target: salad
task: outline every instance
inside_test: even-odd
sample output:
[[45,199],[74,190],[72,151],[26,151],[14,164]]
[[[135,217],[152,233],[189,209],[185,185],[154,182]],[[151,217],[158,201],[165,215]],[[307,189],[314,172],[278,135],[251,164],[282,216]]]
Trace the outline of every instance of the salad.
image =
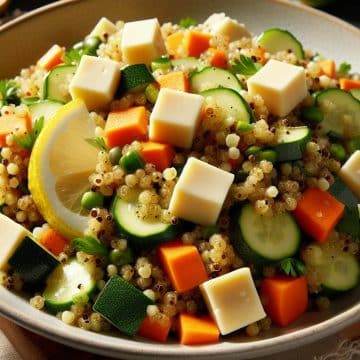
[[32,307],[51,313],[66,324],[97,332],[118,331],[127,336],[138,336],[163,343],[172,336],[185,345],[208,344],[236,331],[254,338],[274,326],[285,327],[297,320],[304,312],[328,309],[332,299],[354,289],[360,282],[359,248],[360,146],[360,75],[352,72],[350,63],[339,63],[304,48],[300,41],[286,29],[272,28],[254,37],[244,25],[222,13],[212,15],[201,25],[188,16],[177,24],[167,23],[160,25],[157,19],[113,23],[102,17],[85,38],[67,50],[56,43],[40,57],[36,64],[22,70],[18,76],[0,81],[0,226],[3,233],[0,240],[0,285],[28,296]]

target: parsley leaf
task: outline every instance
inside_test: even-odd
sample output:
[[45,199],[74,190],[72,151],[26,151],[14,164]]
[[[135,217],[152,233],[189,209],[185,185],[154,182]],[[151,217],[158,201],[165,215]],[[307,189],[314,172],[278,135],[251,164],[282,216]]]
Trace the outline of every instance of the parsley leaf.
[[14,140],[17,144],[25,149],[30,150],[31,150],[44,125],[44,118],[43,116],[41,117],[35,121],[33,131],[20,138],[19,136],[14,135]]
[[261,64],[254,62],[251,58],[241,54],[240,59],[236,59],[233,63],[232,66],[235,71],[240,74],[248,76],[254,75],[262,66]]
[[82,251],[86,253],[86,254],[100,256],[107,256],[108,254],[108,250],[106,246],[98,240],[95,238],[91,236],[86,236],[82,238],[76,238],[72,240],[72,245],[75,247],[76,251]]
[[339,74],[343,75],[347,75],[350,71],[352,67],[351,64],[344,62],[340,64],[338,71]]
[[187,17],[180,20],[179,25],[183,28],[188,28],[192,26],[196,26],[198,23],[194,18],[190,17]]
[[300,276],[306,274],[307,270],[304,264],[304,263],[297,259],[293,258],[287,258],[281,261],[280,260],[279,266],[282,272],[283,272],[287,275],[295,277]]
[[85,139],[86,142],[100,150],[108,151],[109,150],[108,147],[105,142],[104,138],[100,137],[95,137],[97,138],[89,138]]
[[70,49],[70,50],[65,52],[64,59],[65,64],[70,65],[75,65],[79,64],[81,58],[83,54],[83,49]]
[[0,80],[0,99],[1,105],[7,105],[11,103],[17,105],[19,105],[20,101],[19,96],[18,98],[17,93],[18,87],[16,83],[10,80],[6,79],[2,80]]

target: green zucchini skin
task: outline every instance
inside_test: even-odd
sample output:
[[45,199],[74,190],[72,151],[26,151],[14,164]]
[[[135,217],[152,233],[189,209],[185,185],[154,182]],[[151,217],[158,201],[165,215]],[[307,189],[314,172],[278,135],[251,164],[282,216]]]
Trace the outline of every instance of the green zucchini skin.
[[130,92],[134,93],[139,92],[145,89],[145,87],[151,83],[155,82],[154,78],[145,64],[133,64],[135,65],[130,65],[123,69],[121,77],[120,90],[122,92]]

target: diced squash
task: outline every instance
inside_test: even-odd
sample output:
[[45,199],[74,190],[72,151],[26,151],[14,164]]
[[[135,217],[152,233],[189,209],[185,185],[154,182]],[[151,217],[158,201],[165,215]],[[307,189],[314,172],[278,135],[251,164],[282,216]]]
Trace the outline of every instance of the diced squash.
[[271,278],[267,278],[263,281],[260,292],[260,295],[266,312],[275,324],[279,326],[286,326],[298,318],[303,313],[306,311],[308,302],[308,295],[306,278],[304,276],[296,278],[284,276],[279,276]]
[[55,229],[49,228],[42,233],[40,239],[40,243],[48,250],[52,253],[57,256],[62,252],[64,251],[64,249],[68,242],[66,238],[65,238],[58,232]]
[[211,35],[209,34],[204,33],[196,31],[188,31],[185,36],[184,40],[184,44],[185,52],[187,56],[198,57],[205,51],[209,48]]
[[360,81],[358,80],[353,80],[345,78],[340,78],[339,81],[340,89],[348,91],[349,90],[357,88],[360,88]]
[[162,171],[167,168],[171,166],[173,159],[175,155],[175,152],[172,146],[168,144],[164,144],[150,141],[142,143],[142,148],[140,152],[142,157],[146,163],[151,163],[155,166],[157,170]]
[[55,44],[38,60],[37,65],[42,68],[46,70],[50,70],[54,67],[62,63],[63,63],[64,48],[60,47],[59,45]]
[[196,247],[192,245],[185,245],[180,241],[172,241],[174,242],[166,243],[158,248],[159,257],[162,265],[174,288],[180,293],[190,290],[199,285],[208,279],[205,267],[198,251]]
[[266,64],[267,60],[268,60],[265,55],[266,53],[266,52],[265,48],[262,47],[258,47],[258,48],[254,50],[254,56],[256,56],[258,60],[262,65]]
[[107,143],[110,148],[117,146],[123,146],[135,140],[145,140],[147,136],[147,128],[149,120],[149,114],[144,106],[138,106],[123,110],[110,112],[107,119],[105,129],[105,134]]
[[211,66],[222,68],[226,68],[227,66],[227,58],[226,53],[222,50],[217,49],[213,48],[209,48],[208,50],[210,57],[210,62]]
[[325,75],[331,78],[335,78],[336,76],[336,69],[335,62],[332,60],[327,59],[327,60],[322,61],[319,63],[320,67],[320,74],[318,75]]
[[138,335],[148,338],[155,341],[162,342],[166,342],[169,332],[171,328],[171,321],[169,318],[161,319],[154,318],[147,316],[142,323],[138,331]]
[[328,193],[317,188],[308,188],[303,194],[302,198],[300,199],[294,212],[294,216],[299,224],[305,232],[321,243],[323,243],[328,237],[342,216],[345,208],[345,206],[334,197]]
[[181,51],[181,47],[184,39],[184,33],[183,31],[179,31],[168,36],[165,41],[166,48],[168,53],[175,58],[179,56]]
[[194,316],[186,313],[181,313],[179,317],[179,321],[180,343],[184,345],[194,345],[215,343],[219,341],[219,336],[220,332],[215,323],[212,319],[208,317],[204,317],[200,318]]
[[181,71],[176,71],[174,72],[170,72],[170,73],[159,76],[158,80],[158,84],[159,82],[161,88],[170,88],[176,90],[187,92],[189,91],[189,80],[187,76]]
[[31,117],[27,114],[23,117],[18,116],[13,114],[6,115],[0,116],[0,147],[6,146],[6,136],[10,134],[14,134],[20,137],[31,131],[32,127],[31,121]]

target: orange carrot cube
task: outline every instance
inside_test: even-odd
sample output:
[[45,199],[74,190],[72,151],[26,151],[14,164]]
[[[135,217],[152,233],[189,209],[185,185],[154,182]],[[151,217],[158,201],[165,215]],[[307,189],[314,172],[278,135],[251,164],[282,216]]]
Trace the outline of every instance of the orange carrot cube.
[[32,128],[31,119],[28,113],[23,117],[18,116],[13,114],[6,115],[0,116],[0,147],[6,146],[6,139],[7,135],[12,134],[19,136],[20,138],[31,131]]
[[169,332],[171,328],[171,321],[168,317],[166,320],[153,318],[147,316],[142,323],[138,331],[138,335],[148,338],[155,341],[162,342],[166,342]]
[[208,50],[210,57],[210,64],[215,67],[224,68],[228,67],[227,66],[227,57],[225,52],[224,51],[213,48],[209,48]]
[[177,71],[175,72],[170,72],[170,73],[159,76],[158,80],[158,84],[159,82],[161,88],[169,88],[181,91],[188,92],[189,90],[189,80],[187,76],[181,71]]
[[62,251],[63,253],[64,249],[68,242],[66,238],[61,235],[60,233],[55,230],[51,228],[49,228],[42,233],[39,241],[44,247],[55,255],[58,256]]
[[147,137],[147,128],[149,120],[149,114],[144,106],[137,106],[125,110],[109,112],[105,127],[105,134],[108,146],[110,147],[123,146],[135,140],[145,140]]
[[157,170],[162,171],[167,168],[171,166],[173,159],[175,155],[175,151],[171,145],[154,142],[149,141],[142,143],[142,148],[140,152],[142,157],[146,163],[154,164]]
[[51,70],[54,67],[62,63],[63,63],[64,48],[60,47],[60,46],[55,44],[39,59],[37,65],[42,68],[47,70]]
[[308,302],[308,295],[306,278],[304,276],[295,278],[286,276],[278,276],[271,278],[265,278],[261,286],[260,295],[266,312],[275,324],[279,326],[286,326],[298,318],[303,313],[306,311]]
[[208,49],[210,45],[210,41],[211,35],[209,34],[204,33],[196,31],[188,31],[184,39],[184,45],[187,56],[199,57],[202,53]]
[[302,198],[300,199],[294,212],[294,216],[299,224],[305,232],[321,243],[325,241],[333,230],[343,214],[345,206],[329,193],[316,188],[308,188],[303,194]]
[[185,245],[180,241],[172,241],[174,242],[167,243],[159,247],[158,251],[161,263],[175,290],[181,293],[189,290],[199,285],[208,279],[206,270],[199,253],[196,247],[192,245]]
[[184,345],[189,345],[206,344],[215,343],[219,341],[219,335],[220,335],[218,327],[212,319],[208,317],[204,317],[200,318],[194,316],[186,313],[181,313],[179,317],[179,321],[180,343]]
[[357,88],[360,88],[360,81],[358,80],[353,80],[345,78],[340,78],[339,81],[340,89],[348,91],[349,90]]

